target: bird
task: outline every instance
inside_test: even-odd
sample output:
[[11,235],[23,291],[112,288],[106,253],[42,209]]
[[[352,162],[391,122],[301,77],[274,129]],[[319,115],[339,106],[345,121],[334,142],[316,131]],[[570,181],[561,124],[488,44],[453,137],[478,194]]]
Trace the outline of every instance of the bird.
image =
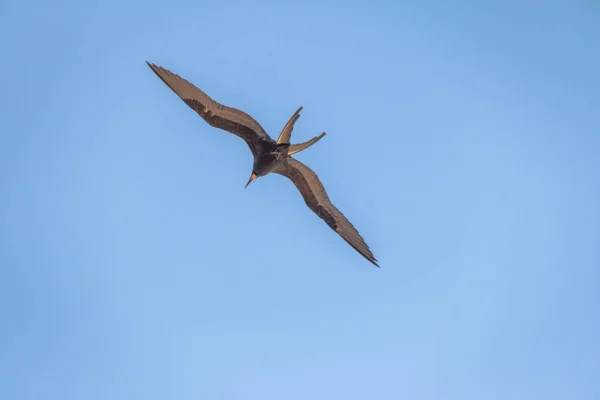
[[313,145],[325,136],[325,132],[303,143],[290,144],[292,132],[303,108],[301,105],[284,126],[277,140],[272,139],[258,122],[254,118],[244,111],[221,104],[213,99],[193,84],[165,68],[146,61],[148,65],[159,78],[192,109],[198,113],[210,126],[229,132],[243,139],[249,147],[254,158],[251,176],[247,182],[245,188],[253,181],[270,173],[281,175],[291,180],[302,196],[307,206],[353,248],[371,263],[379,268],[377,260],[361,235],[348,219],[332,203],[323,185],[315,172],[292,155],[304,150]]

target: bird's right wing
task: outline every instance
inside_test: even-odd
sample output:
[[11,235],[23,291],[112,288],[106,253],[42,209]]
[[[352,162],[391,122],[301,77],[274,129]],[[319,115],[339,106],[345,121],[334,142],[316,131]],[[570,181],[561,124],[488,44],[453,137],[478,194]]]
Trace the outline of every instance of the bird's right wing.
[[252,117],[248,114],[240,110],[220,104],[211,98],[201,90],[186,80],[164,68],[147,62],[149,66],[163,82],[177,94],[187,105],[198,113],[211,126],[225,130],[238,136],[245,140],[254,155],[259,145],[260,141],[273,141],[259,123]]
[[290,179],[301,193],[308,207],[322,219],[349,244],[369,261],[379,267],[376,259],[366,243],[359,233],[344,215],[333,205],[328,196],[323,185],[316,174],[308,167],[296,159],[289,157],[288,162],[277,169],[273,171]]

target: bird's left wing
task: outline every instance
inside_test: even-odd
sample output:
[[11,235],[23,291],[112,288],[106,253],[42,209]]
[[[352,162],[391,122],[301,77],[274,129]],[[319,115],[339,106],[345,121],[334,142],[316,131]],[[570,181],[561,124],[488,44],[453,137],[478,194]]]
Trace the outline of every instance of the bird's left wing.
[[308,207],[322,219],[349,244],[369,261],[379,267],[376,259],[366,243],[354,226],[350,222],[332,203],[327,194],[323,185],[314,171],[296,159],[289,157],[287,163],[272,171],[290,179],[301,193]]
[[258,142],[263,141],[273,141],[258,122],[248,114],[240,110],[220,104],[211,98],[201,90],[186,80],[166,69],[151,63],[147,62],[149,66],[164,83],[170,88],[190,107],[194,110],[208,123],[214,127],[219,128],[234,134],[242,138],[249,146],[254,154],[258,146]]

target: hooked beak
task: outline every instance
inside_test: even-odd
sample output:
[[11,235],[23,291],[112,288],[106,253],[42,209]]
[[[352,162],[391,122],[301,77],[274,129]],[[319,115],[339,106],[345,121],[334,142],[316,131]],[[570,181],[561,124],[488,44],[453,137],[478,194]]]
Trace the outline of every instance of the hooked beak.
[[246,189],[247,187],[253,180],[257,178],[257,175],[253,173],[247,183],[245,187]]

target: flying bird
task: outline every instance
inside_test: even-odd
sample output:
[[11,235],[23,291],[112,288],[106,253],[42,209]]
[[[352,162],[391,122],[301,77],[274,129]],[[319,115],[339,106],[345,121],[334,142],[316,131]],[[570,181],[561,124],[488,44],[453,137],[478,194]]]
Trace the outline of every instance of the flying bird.
[[351,246],[375,266],[379,267],[375,257],[357,230],[341,212],[333,205],[317,175],[308,167],[291,156],[308,148],[325,136],[325,132],[303,143],[289,144],[293,129],[303,107],[299,107],[284,127],[276,141],[272,139],[255,119],[243,111],[218,103],[201,90],[186,80],[164,68],[148,62],[148,67],[191,108],[199,114],[209,125],[229,132],[243,139],[249,147],[254,157],[252,173],[245,187],[257,178],[271,173],[275,173],[286,177],[292,181],[301,194],[308,207],[322,219]]

